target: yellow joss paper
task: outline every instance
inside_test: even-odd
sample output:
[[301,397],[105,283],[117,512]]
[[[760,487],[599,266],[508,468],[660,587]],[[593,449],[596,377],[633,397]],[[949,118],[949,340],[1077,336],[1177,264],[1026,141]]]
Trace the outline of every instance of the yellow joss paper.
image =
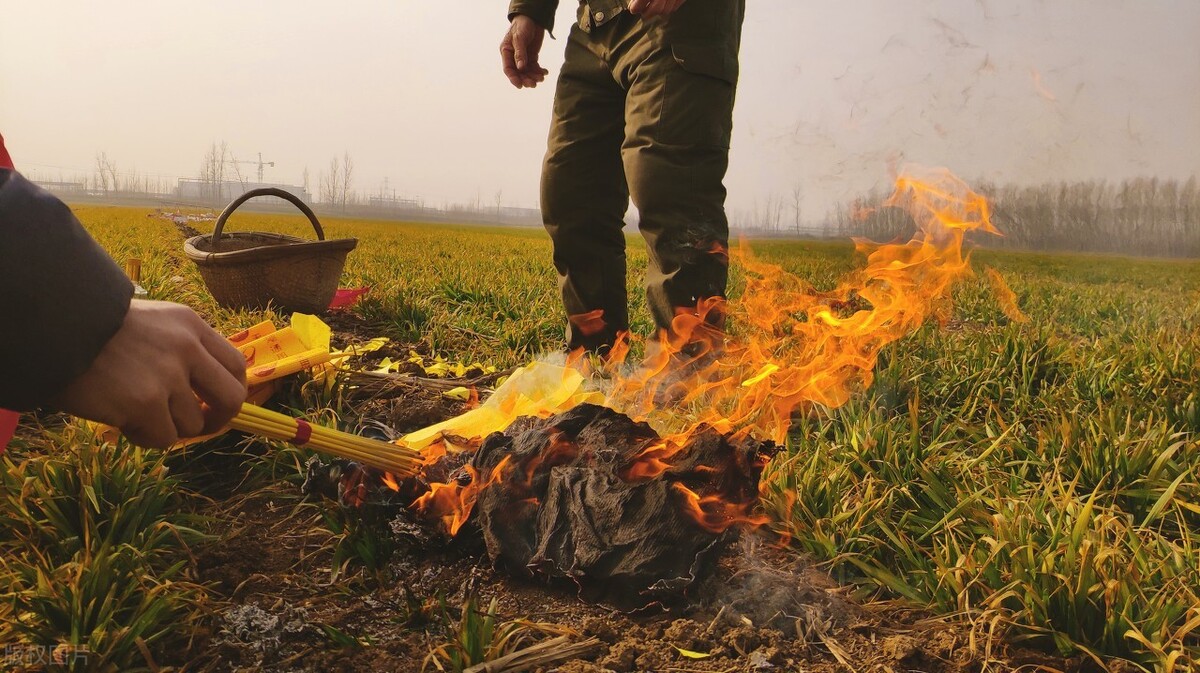
[[307,350],[318,349],[330,350],[331,332],[330,327],[316,316],[302,313],[294,313],[291,317],[291,328]]
[[238,348],[261,338],[277,330],[274,325],[270,320],[259,323],[249,328],[245,329],[227,337],[227,340],[233,345]]
[[273,380],[322,365],[330,361],[330,352],[326,349],[313,349],[247,368],[247,384],[252,385]]
[[391,358],[384,357],[372,371],[376,373],[389,373],[395,371],[397,371],[401,363],[392,361]]
[[[251,341],[244,341],[239,348],[246,361],[247,379],[251,384],[274,379],[298,372],[305,368],[316,367],[330,360],[329,346],[330,328],[319,318],[302,313],[293,313],[291,325],[282,329],[269,332]],[[298,362],[307,362],[308,366],[295,367]],[[257,327],[249,330],[253,334]]]
[[386,337],[375,337],[365,343],[359,344],[353,344],[347,347],[343,350],[330,352],[332,357],[331,364],[341,364],[351,358],[379,350],[390,342],[390,339]]
[[268,364],[309,350],[291,327],[286,327],[243,345],[239,348],[245,359],[247,367],[251,367]]
[[587,402],[602,403],[604,398],[599,392],[584,390],[585,377],[577,370],[545,363],[535,362],[514,372],[481,406],[452,419],[406,435],[398,443],[417,449],[426,448],[446,434],[469,438],[480,438],[505,429],[517,418],[523,416],[547,417]]

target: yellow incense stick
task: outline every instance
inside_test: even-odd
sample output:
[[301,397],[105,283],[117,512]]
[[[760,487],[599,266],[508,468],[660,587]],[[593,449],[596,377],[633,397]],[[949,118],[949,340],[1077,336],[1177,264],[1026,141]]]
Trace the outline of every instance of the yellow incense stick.
[[361,437],[322,426],[315,426],[305,421],[249,404],[244,404],[240,412],[230,424],[234,428],[246,432],[288,442],[297,446],[307,446],[315,450],[364,463],[370,466],[400,475],[416,475],[422,463],[421,454],[415,450],[381,441]]

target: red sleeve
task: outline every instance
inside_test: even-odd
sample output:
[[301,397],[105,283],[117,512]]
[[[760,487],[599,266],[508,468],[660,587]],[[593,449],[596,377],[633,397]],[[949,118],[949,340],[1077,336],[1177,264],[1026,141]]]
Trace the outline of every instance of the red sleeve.
[[0,455],[4,454],[7,445],[12,438],[14,434],[19,421],[19,416],[16,412],[0,409]]
[[12,170],[15,168],[10,156],[5,148],[2,134],[0,136],[0,169],[7,169]]
[[[15,412],[0,409],[0,454],[3,454],[8,443],[11,439],[18,423],[19,417]],[[0,169],[14,169],[13,163],[5,147],[2,135],[0,135]]]

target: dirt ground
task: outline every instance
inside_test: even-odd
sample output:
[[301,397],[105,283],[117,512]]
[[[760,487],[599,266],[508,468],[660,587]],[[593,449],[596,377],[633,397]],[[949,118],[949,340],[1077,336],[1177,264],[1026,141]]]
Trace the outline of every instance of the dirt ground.
[[[315,525],[312,512],[275,503],[269,493],[244,500],[235,512],[224,512],[227,538],[198,553],[199,580],[213,585],[215,597],[225,603],[191,651],[203,653],[191,666],[209,671],[419,671],[433,644],[445,635],[425,611],[441,595],[451,607],[461,606],[469,590],[478,591],[483,606],[495,597],[502,619],[520,618],[565,627],[582,639],[593,635],[602,642],[590,655],[538,670],[584,673],[650,671],[921,671],[930,673],[993,670],[1098,671],[1085,661],[1067,661],[989,641],[986,634],[894,603],[861,604],[811,563],[750,533],[724,555],[714,575],[674,607],[658,605],[632,611],[585,600],[574,586],[548,585],[493,570],[485,557],[447,546],[402,548],[380,579],[331,579],[329,551],[321,546],[328,534]],[[343,647],[328,635],[327,626],[369,645]],[[678,649],[709,655],[703,659],[690,659]]]
[[[500,620],[520,619],[546,624],[578,641],[594,637],[600,642],[586,655],[531,670],[582,673],[650,671],[760,672],[777,671],[833,672],[846,671],[961,673],[973,671],[1100,671],[1086,659],[1066,660],[1008,645],[984,626],[937,618],[898,603],[858,601],[811,562],[753,532],[745,532],[722,556],[713,576],[695,586],[675,606],[653,605],[633,610],[587,599],[578,587],[515,577],[492,567],[483,553],[447,542],[404,540],[382,573],[333,575],[329,531],[320,518],[322,509],[340,507],[331,501],[305,503],[295,486],[280,485],[265,491],[212,503],[210,508],[219,541],[196,551],[197,580],[211,585],[215,609],[179,662],[191,669],[219,672],[399,671],[439,670],[425,658],[447,635],[436,615],[443,604],[455,617],[469,594],[476,594],[483,609],[495,598]],[[366,415],[395,432],[407,432],[459,413],[467,407],[442,397],[437,387],[412,381],[373,391],[363,402]],[[350,318],[333,320],[338,341],[369,339],[372,330]],[[396,346],[371,357],[407,355],[408,346]]]

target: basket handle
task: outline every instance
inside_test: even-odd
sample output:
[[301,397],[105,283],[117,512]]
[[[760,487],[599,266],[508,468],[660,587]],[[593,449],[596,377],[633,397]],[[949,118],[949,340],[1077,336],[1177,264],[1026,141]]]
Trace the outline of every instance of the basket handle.
[[310,207],[292,193],[278,188],[267,187],[249,190],[229,204],[218,217],[212,237],[214,242],[219,240],[226,221],[238,207],[251,198],[262,196],[273,196],[281,198],[290,202],[298,208],[308,219],[312,225],[319,241],[325,240],[324,232],[316,216]]

